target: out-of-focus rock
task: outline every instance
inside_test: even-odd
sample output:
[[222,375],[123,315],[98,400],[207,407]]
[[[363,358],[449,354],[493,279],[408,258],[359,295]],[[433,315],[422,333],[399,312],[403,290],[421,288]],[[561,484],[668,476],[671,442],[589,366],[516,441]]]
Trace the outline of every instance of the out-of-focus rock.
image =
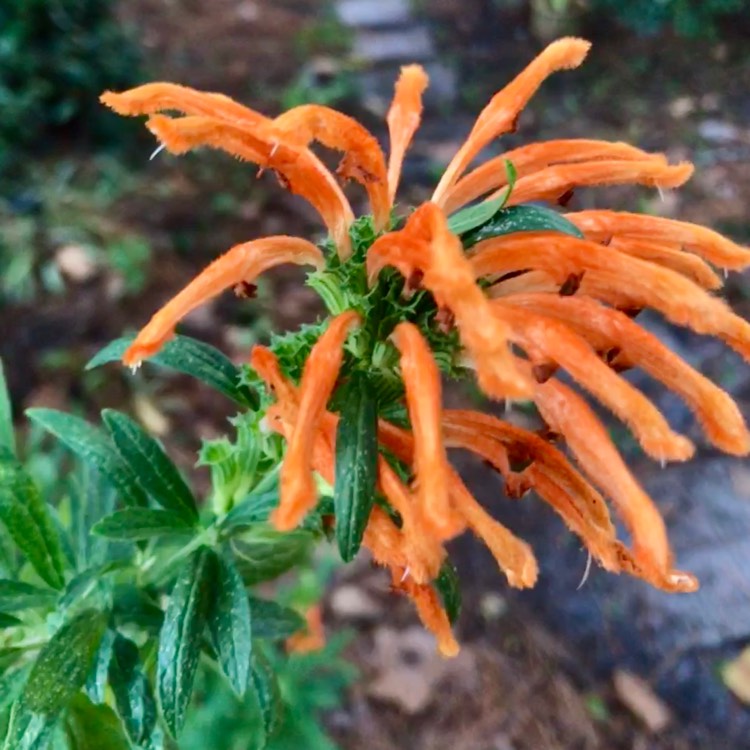
[[624,670],[616,670],[613,676],[613,683],[616,695],[622,703],[650,732],[655,733],[661,732],[670,724],[672,719],[670,710],[646,681],[634,674]]
[[359,586],[352,584],[346,584],[336,588],[330,596],[330,606],[334,615],[341,619],[360,621],[372,621],[377,620],[381,613],[381,609],[377,602],[371,597]]

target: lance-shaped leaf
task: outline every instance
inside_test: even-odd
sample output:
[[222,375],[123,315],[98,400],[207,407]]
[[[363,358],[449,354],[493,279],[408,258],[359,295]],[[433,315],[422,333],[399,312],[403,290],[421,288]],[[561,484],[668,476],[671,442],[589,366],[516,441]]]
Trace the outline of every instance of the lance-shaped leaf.
[[362,539],[375,499],[378,454],[377,431],[377,402],[367,379],[363,374],[355,373],[349,384],[343,401],[337,430],[336,445],[334,497],[337,542],[342,559],[348,563],[355,557],[361,545]]
[[142,487],[162,507],[180,514],[191,520],[196,520],[198,515],[195,498],[177,469],[156,440],[135,422],[124,414],[107,408],[102,413],[103,420],[109,430],[117,450],[136,475]]
[[495,217],[507,202],[515,184],[517,177],[516,169],[510,161],[506,160],[505,165],[508,183],[504,194],[496,198],[485,200],[477,204],[461,210],[450,216],[448,220],[448,227],[453,234],[462,235],[486,224]]
[[2,360],[0,360],[0,456],[5,455],[9,457],[15,456],[15,441],[10,397],[5,377]]
[[132,506],[144,506],[148,503],[146,496],[138,481],[137,476],[120,455],[107,435],[81,418],[52,409],[36,408],[27,410],[27,416],[55,436],[82,459],[98,470],[116,489],[125,503]]
[[255,529],[243,539],[232,538],[232,548],[235,554],[237,567],[246,585],[250,585],[275,578],[305,560],[309,554],[314,537],[310,532],[300,529],[285,533],[266,528]]
[[215,569],[216,575],[214,596],[208,618],[208,627],[214,649],[220,666],[236,694],[241,697],[247,688],[252,646],[251,612],[244,583],[229,553],[217,556]]
[[544,207],[532,205],[517,205],[500,210],[489,220],[477,228],[462,235],[461,239],[464,247],[468,248],[484,240],[504,235],[522,232],[535,232],[554,231],[561,232],[582,239],[583,234],[575,225],[563,216],[555,211]]
[[12,706],[3,745],[1,750],[48,750],[54,734],[59,714],[49,715],[32,712],[22,701],[18,699]]
[[53,590],[36,586],[23,582],[5,579],[0,579],[0,612],[15,612],[42,606],[50,606],[55,600],[58,594]]
[[65,729],[71,747],[78,750],[130,750],[131,746],[125,733],[122,723],[114,711],[106,704],[95,705],[86,695],[78,693],[71,702],[66,718]]
[[[243,407],[256,409],[259,403],[257,394],[250,388],[240,383],[240,371],[225,355],[216,348],[192,338],[179,335],[164,345],[161,351],[147,361],[193,376],[222,393]],[[118,339],[110,343],[94,356],[86,366],[87,370],[112,361],[120,361],[135,337],[130,336]]]
[[60,628],[40,652],[34,664],[22,696],[24,704],[33,712],[48,715],[53,715],[65,708],[83,686],[90,671],[106,628],[107,614],[92,609],[82,612]]
[[460,583],[455,566],[450,560],[446,559],[443,563],[434,584],[442,599],[445,610],[451,624],[454,624],[460,615],[462,604],[462,599],[460,587]]
[[256,652],[253,657],[251,671],[251,682],[256,693],[260,707],[266,738],[266,742],[278,729],[283,713],[283,704],[276,676],[271,665],[262,653]]
[[64,562],[60,538],[54,523],[36,485],[20,463],[14,460],[0,460],[0,520],[17,546],[27,558],[38,574],[47,584],[56,589],[62,588],[64,581]]
[[134,744],[140,746],[149,740],[156,724],[157,712],[155,699],[149,682],[140,664],[140,654],[134,642],[117,633],[112,650],[112,658],[109,664],[109,684],[114,695],[116,707],[128,734]]
[[302,629],[305,625],[305,620],[295,611],[271,600],[267,600],[249,595],[253,637],[257,639],[284,640]]
[[191,696],[201,648],[201,641],[212,597],[214,555],[208,547],[200,547],[188,560],[181,569],[169,600],[160,634],[157,662],[157,692],[162,714],[169,732],[176,737],[183,725]]
[[192,535],[196,527],[183,515],[167,510],[162,510],[147,508],[129,508],[114,512],[97,522],[92,529],[92,533],[113,539],[128,540],[138,540],[167,535]]

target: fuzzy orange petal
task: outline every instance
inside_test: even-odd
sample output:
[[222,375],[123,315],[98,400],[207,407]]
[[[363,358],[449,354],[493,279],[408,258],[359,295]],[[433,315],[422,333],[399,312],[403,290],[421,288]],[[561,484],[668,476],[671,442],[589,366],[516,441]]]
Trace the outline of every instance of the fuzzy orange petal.
[[750,361],[750,324],[732,312],[725,302],[712,296],[683,276],[669,269],[618,252],[611,248],[558,233],[525,233],[490,239],[476,245],[472,261],[477,275],[495,274],[500,275],[523,269],[543,270],[561,284],[572,274],[584,273],[582,289],[587,282],[594,281],[597,287],[586,292],[596,297],[600,290],[604,295],[603,300],[619,306],[650,307],[660,311],[671,321],[700,333],[719,337]]
[[417,583],[408,577],[403,580],[399,580],[398,571],[393,571],[392,578],[393,587],[405,593],[415,604],[419,617],[426,629],[430,631],[435,636],[440,654],[445,657],[455,657],[459,652],[460,648],[453,634],[449,620],[437,593],[431,585]]
[[654,241],[675,242],[717,266],[723,268],[741,270],[750,266],[750,248],[743,247],[714,231],[702,226],[682,221],[640,214],[602,210],[592,210],[565,214],[565,216],[581,230],[587,238],[599,241],[607,240],[615,236],[639,238]]
[[534,400],[542,416],[552,429],[563,435],[570,449],[583,470],[600,489],[612,499],[632,536],[637,558],[661,571],[667,571],[671,568],[672,554],[669,547],[664,522],[654,503],[636,481],[626,466],[604,427],[588,405],[579,395],[558,381],[554,379],[537,386]]
[[660,412],[640,391],[620,377],[601,360],[585,340],[560,321],[519,308],[498,299],[493,305],[496,313],[511,326],[513,340],[526,351],[532,362],[543,364],[549,359],[561,366],[578,382],[626,423],[647,453],[659,460],[686,460],[694,453],[694,447],[688,439],[673,432]]
[[[506,476],[506,491],[516,497],[520,489],[533,488],[561,517],[569,528],[580,537],[594,557],[610,572],[620,572],[615,551],[615,530],[602,497],[570,464],[564,455],[537,435],[488,415],[473,411],[446,410],[444,420],[447,443],[470,449],[492,463]],[[506,472],[503,465],[509,452],[515,460],[532,461],[520,474]],[[505,452],[498,455],[498,448]]]
[[642,328],[625,314],[602,305],[592,299],[584,297],[562,297],[551,294],[527,294],[509,297],[506,303],[556,318],[572,328],[589,340],[594,339],[602,349],[617,348],[627,361],[641,368],[681,396],[696,415],[710,440],[717,447],[731,454],[744,455],[750,451],[750,436],[739,408],[729,395],[691,367],[650,333]]
[[287,111],[273,121],[273,129],[282,135],[285,142],[306,148],[313,139],[329,148],[343,152],[345,156],[338,168],[338,174],[345,179],[354,179],[366,188],[371,204],[376,232],[382,230],[389,222],[390,206],[385,160],[383,153],[375,137],[362,125],[351,117],[321,105],[305,104]]
[[402,68],[395,86],[394,96],[387,115],[390,144],[390,150],[388,162],[388,194],[390,204],[394,201],[400,179],[402,167],[406,151],[421,121],[422,109],[422,95],[429,82],[428,76],[420,65],[409,65]]
[[333,318],[325,331],[314,345],[305,363],[298,394],[299,404],[294,430],[288,442],[280,477],[281,488],[279,505],[270,518],[278,530],[289,530],[297,526],[307,512],[314,506],[317,496],[311,465],[314,435],[318,429],[328,401],[335,385],[343,357],[343,344],[351,328],[359,322],[359,315],[353,311],[348,311]]
[[350,205],[331,173],[308,149],[283,144],[270,128],[260,128],[252,132],[237,124],[210,117],[186,117],[175,119],[155,114],[148,120],[147,127],[171,153],[180,154],[201,146],[208,146],[225,151],[238,158],[250,161],[275,172],[292,193],[302,196],[316,208],[328,229],[342,257],[349,257],[351,246],[348,230],[354,218]]
[[406,398],[410,421],[415,443],[415,455],[414,459],[418,497],[424,520],[433,529],[435,534],[442,538],[449,526],[449,506],[447,486],[448,467],[441,427],[441,417],[442,405],[440,376],[430,349],[416,325],[405,322],[396,326],[392,335],[393,340],[400,353],[400,368],[406,392]]
[[143,85],[120,93],[108,91],[101,95],[100,101],[119,114],[128,116],[149,115],[165,111],[176,111],[186,115],[197,115],[208,116],[253,127],[268,123],[270,119],[220,93],[204,92],[173,83],[157,82]]
[[190,312],[225,290],[243,282],[251,282],[259,275],[270,268],[285,263],[322,267],[324,260],[320,251],[316,246],[304,239],[286,236],[275,236],[252,241],[235,246],[212,263],[181,291],[157,312],[140,332],[123,356],[123,362],[130,366],[137,366],[142,360],[154,355],[174,334],[174,326]]
[[[668,165],[655,160],[637,161],[621,161],[603,160],[574,164],[562,164],[549,167],[521,178],[517,181],[508,201],[508,205],[516,205],[532,201],[557,201],[578,187],[629,184],[636,184],[660,188],[673,188],[681,185],[690,178],[694,169],[691,163]],[[486,198],[490,200],[500,197],[506,189],[502,188]]]
[[464,172],[475,156],[492,140],[502,134],[514,130],[519,114],[539,87],[549,75],[559,70],[575,68],[582,63],[591,45],[588,41],[575,38],[562,38],[548,45],[517,77],[494,96],[480,114],[469,136],[447,168],[431,199],[439,205],[443,205],[448,190]]
[[618,251],[671,269],[681,274],[705,289],[714,290],[719,289],[723,284],[721,279],[706,262],[696,255],[684,251],[678,243],[669,243],[647,240],[640,238],[617,236],[608,244]]
[[533,587],[538,577],[538,567],[533,551],[529,545],[515,536],[511,531],[490,516],[467,489],[458,475],[452,472],[450,482],[450,490],[457,512],[462,515],[470,528],[488,547],[512,587],[519,588]]
[[507,186],[506,161],[511,161],[519,179],[553,165],[586,162],[603,159],[632,161],[647,160],[666,164],[666,156],[658,153],[652,154],[625,143],[583,139],[562,139],[528,144],[504,153],[489,160],[470,172],[456,183],[447,194],[444,209],[449,214],[488,192]]

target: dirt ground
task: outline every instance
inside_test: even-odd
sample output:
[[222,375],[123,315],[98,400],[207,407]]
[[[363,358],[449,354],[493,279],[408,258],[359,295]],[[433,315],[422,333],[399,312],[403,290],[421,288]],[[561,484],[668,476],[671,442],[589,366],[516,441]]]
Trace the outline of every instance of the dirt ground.
[[[508,599],[498,578],[489,590],[484,579],[463,578],[466,602],[460,630],[464,647],[460,658],[449,664],[436,659],[405,602],[394,601],[383,578],[364,563],[343,573],[326,605],[329,628],[352,627],[358,632],[349,654],[364,674],[345,706],[327,718],[332,734],[344,748],[436,750],[677,750],[718,746],[714,739],[698,740],[685,721],[670,714],[658,732],[645,728],[661,705],[650,688],[594,673],[571,648],[544,628],[534,611]],[[639,207],[675,215],[732,232],[738,239],[750,237],[745,208],[750,201],[750,131],[743,127],[750,110],[750,60],[742,45],[724,42],[701,46],[613,36],[596,47],[588,67],[576,80],[553,79],[522,118],[519,138],[587,136],[627,140],[697,162],[701,171],[685,191],[660,198],[624,190],[610,191],[616,201],[634,200]],[[150,188],[124,198],[116,208],[117,220],[148,235],[155,249],[153,280],[137,300],[111,300],[103,278],[74,289],[68,297],[5,311],[15,339],[2,345],[29,368],[11,370],[11,384],[21,404],[55,404],[82,397],[91,409],[129,400],[128,375],[116,373],[99,391],[82,393],[75,384],[81,364],[101,345],[143,322],[153,310],[211,258],[241,239],[268,233],[318,231],[312,215],[265,178],[256,184],[252,170],[215,156],[154,162],[148,169]],[[159,0],[130,0],[121,4],[121,17],[139,28],[150,66],[158,77],[229,94],[274,112],[281,91],[293,80],[306,55],[319,53],[315,35],[299,46],[321,5],[313,0],[222,0],[169,3]],[[456,110],[443,114],[431,142],[418,144],[419,154],[431,153],[435,163],[464,135],[467,117],[541,46],[515,29],[512,14],[501,28],[486,32],[485,4],[441,1],[427,14],[447,57],[461,72]],[[226,405],[183,380],[160,384],[158,398],[169,419],[167,438],[188,465],[197,443],[176,435],[212,435],[223,428]],[[186,331],[212,341],[239,358],[248,346],[241,330],[249,324],[262,330],[266,322],[239,300],[224,299],[191,321]],[[263,293],[272,325],[288,325],[313,318],[317,309],[313,295],[298,285],[298,274],[276,274]],[[77,353],[68,371],[50,388],[37,360],[51,346],[73,348]],[[750,316],[750,279],[736,278],[729,289],[739,313]],[[231,191],[238,199],[227,212],[209,198]],[[629,710],[623,704],[637,692],[642,702]],[[591,197],[582,194],[577,205],[590,206]],[[159,185],[169,187],[166,199],[160,196]],[[463,9],[478,6],[473,15]]]

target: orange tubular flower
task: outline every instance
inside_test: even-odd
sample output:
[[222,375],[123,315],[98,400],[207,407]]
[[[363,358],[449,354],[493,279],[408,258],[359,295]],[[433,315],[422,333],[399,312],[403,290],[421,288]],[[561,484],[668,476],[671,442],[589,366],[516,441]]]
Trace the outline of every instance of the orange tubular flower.
[[321,267],[325,260],[316,246],[304,239],[285,236],[275,236],[248,242],[235,246],[211,264],[185,288],[154,315],[125,353],[123,360],[128,366],[137,366],[144,359],[154,355],[174,334],[174,326],[190,312],[226,289],[245,283],[251,283],[262,273],[272,267],[285,263],[291,263]]
[[312,475],[312,438],[322,417],[338,376],[343,356],[343,344],[351,328],[359,322],[359,316],[354,311],[348,311],[334,318],[313,348],[306,362],[298,394],[299,403],[296,423],[290,439],[281,475],[281,490],[280,503],[271,519],[279,530],[288,530],[297,526],[307,512],[315,505],[317,495]]
[[400,365],[405,388],[410,420],[415,440],[415,452],[414,461],[420,508],[425,521],[439,537],[446,532],[446,523],[449,519],[448,488],[448,464],[441,429],[441,399],[440,376],[429,347],[416,326],[410,323],[403,323],[394,328],[393,339],[401,354]]
[[557,164],[568,164],[606,159],[622,161],[641,161],[652,160],[657,163],[665,164],[666,160],[663,154],[650,154],[626,143],[579,139],[568,139],[529,144],[504,153],[482,164],[457,182],[448,192],[445,203],[444,210],[449,213],[483,195],[507,185],[506,162],[510,162],[516,170],[517,177],[521,178]]
[[[481,507],[448,461],[447,448],[467,449],[489,462],[501,475],[507,497],[519,499],[533,491],[556,511],[596,561],[609,572],[631,574],[667,592],[690,592],[699,586],[694,576],[675,569],[664,522],[657,507],[632,475],[588,401],[556,376],[562,370],[628,426],[647,454],[659,460],[687,460],[695,448],[687,438],[674,432],[653,403],[618,373],[637,366],[683,398],[715,448],[740,457],[750,453],[750,433],[733,398],[687,364],[632,318],[645,307],[661,312],[672,323],[720,338],[750,361],[750,325],[712,293],[723,285],[716,268],[738,270],[750,267],[750,250],[706,228],[672,219],[603,210],[558,213],[555,204],[565,203],[578,187],[628,183],[660,188],[679,187],[694,169],[620,142],[570,138],[521,146],[470,169],[481,150],[499,136],[514,130],[521,111],[549,74],[579,66],[591,45],[582,39],[564,38],[550,45],[488,103],[436,187],[431,200],[390,221],[406,151],[420,123],[427,76],[417,64],[402,68],[387,117],[391,149],[387,160],[373,135],[350,117],[318,105],[304,105],[272,119],[220,95],[160,82],[101,97],[105,104],[123,115],[147,115],[149,130],[174,154],[209,145],[275,172],[284,185],[316,207],[332,239],[318,247],[302,239],[275,236],[238,245],[217,260],[151,318],[123,358],[131,366],[159,351],[183,316],[228,287],[250,282],[269,267],[288,262],[314,266],[308,281],[335,317],[253,349],[249,364],[261,381],[264,424],[286,444],[280,471],[280,501],[270,520],[279,529],[293,529],[316,504],[315,472],[329,484],[345,481],[353,452],[337,444],[339,432],[356,438],[363,452],[348,486],[336,488],[335,509],[369,509],[369,516],[352,514],[334,530],[351,557],[362,544],[390,574],[393,588],[409,597],[446,657],[459,650],[450,625],[457,612],[446,543],[469,529],[488,546],[511,587],[533,587],[539,573],[533,550]],[[477,411],[442,409],[440,373],[463,378],[473,369],[480,389],[493,400],[531,400],[548,428],[539,435]],[[367,190],[373,216],[356,219],[336,179],[311,150],[315,142],[344,153],[336,176],[357,181]],[[607,502],[621,518],[632,542],[630,549],[618,539]],[[362,383],[360,393],[337,391],[338,384]],[[344,356],[344,345],[353,326],[359,327]],[[530,201],[547,201],[553,208],[523,205]],[[567,452],[550,444],[553,436],[566,444]],[[269,448],[269,465],[279,459]]]
[[395,87],[394,97],[387,115],[387,120],[390,142],[390,152],[388,164],[388,194],[390,204],[394,202],[400,178],[405,153],[421,121],[422,107],[422,95],[428,84],[428,78],[424,70],[419,65],[410,65],[402,68]]

